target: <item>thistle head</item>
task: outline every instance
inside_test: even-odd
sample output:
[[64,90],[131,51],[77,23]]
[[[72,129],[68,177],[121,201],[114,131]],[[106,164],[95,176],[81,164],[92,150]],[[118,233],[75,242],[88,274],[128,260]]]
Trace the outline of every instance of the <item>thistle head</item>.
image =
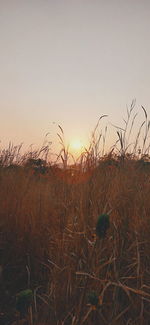
[[99,297],[95,291],[91,291],[88,295],[88,303],[93,306],[96,307],[98,306],[99,302]]
[[110,225],[109,216],[110,215],[104,214],[103,214],[99,216],[98,219],[96,226],[96,235],[100,238],[104,238],[106,235],[108,229]]

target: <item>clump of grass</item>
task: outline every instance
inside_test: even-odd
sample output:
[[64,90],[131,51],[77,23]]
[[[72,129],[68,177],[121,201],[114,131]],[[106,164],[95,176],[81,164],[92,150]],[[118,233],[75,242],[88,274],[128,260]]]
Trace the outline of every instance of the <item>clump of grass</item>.
[[[134,126],[138,113],[134,113],[136,102],[134,99],[131,104],[130,108],[129,110],[127,106],[127,118],[123,120],[125,125],[124,127],[120,127],[114,126],[117,130],[118,139],[115,144],[114,147],[118,152],[122,160],[130,154],[134,159],[134,157],[138,157],[140,155],[142,157],[148,154],[149,155],[150,146],[148,142],[150,129],[150,121],[148,120],[148,116],[146,111],[144,107],[142,105],[141,107],[144,113],[145,118],[140,125],[136,134],[134,137],[134,139],[132,143],[131,140],[132,134],[134,130]],[[119,143],[119,149],[117,145],[118,145]],[[145,130],[142,129],[145,127]]]

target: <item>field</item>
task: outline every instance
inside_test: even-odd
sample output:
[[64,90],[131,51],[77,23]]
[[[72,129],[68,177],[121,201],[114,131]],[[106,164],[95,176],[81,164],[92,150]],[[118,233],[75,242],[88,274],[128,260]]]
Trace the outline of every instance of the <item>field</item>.
[[[150,165],[148,153],[144,152],[144,147],[148,137],[149,125],[145,111],[146,138],[141,150],[137,151],[138,134],[132,154],[127,153],[124,134],[118,131],[120,150],[116,153],[112,150],[106,155],[98,156],[98,138],[95,142],[95,134],[97,127],[94,131],[91,146],[79,163],[71,166],[67,165],[67,153],[63,146],[61,154],[62,165],[48,163],[37,155],[32,155],[25,157],[19,163],[13,163],[17,156],[17,149],[10,146],[8,150],[1,151],[0,184],[0,281],[1,285],[0,298],[0,324],[69,325],[93,324],[122,325],[148,325],[150,317],[150,177]],[[105,222],[98,231],[98,218],[101,214],[108,218],[108,229],[104,230]],[[63,130],[59,136],[62,140]]]

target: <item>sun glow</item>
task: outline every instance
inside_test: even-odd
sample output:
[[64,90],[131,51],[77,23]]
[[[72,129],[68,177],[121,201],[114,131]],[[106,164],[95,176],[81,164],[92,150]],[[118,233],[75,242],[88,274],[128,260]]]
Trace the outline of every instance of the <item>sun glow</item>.
[[82,142],[78,139],[75,139],[71,141],[70,144],[70,148],[72,152],[77,153],[82,153],[82,152],[84,148],[84,146]]

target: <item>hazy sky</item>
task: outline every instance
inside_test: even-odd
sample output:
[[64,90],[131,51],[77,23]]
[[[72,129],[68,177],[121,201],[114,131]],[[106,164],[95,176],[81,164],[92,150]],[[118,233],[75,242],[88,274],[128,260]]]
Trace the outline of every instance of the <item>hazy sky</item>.
[[[137,101],[137,107],[144,106],[149,112],[150,102],[150,0],[144,0],[5,0],[0,0],[0,129],[0,140],[5,146],[10,139],[16,144],[22,142],[28,145],[32,143],[41,144],[45,134],[50,131],[50,137],[57,133],[57,123],[61,124],[64,129],[67,142],[74,138],[79,138],[85,142],[101,114],[109,114],[105,124],[111,122],[122,126],[122,119],[126,113],[126,104],[130,104],[134,97]],[[113,135],[110,130],[109,137]]]

